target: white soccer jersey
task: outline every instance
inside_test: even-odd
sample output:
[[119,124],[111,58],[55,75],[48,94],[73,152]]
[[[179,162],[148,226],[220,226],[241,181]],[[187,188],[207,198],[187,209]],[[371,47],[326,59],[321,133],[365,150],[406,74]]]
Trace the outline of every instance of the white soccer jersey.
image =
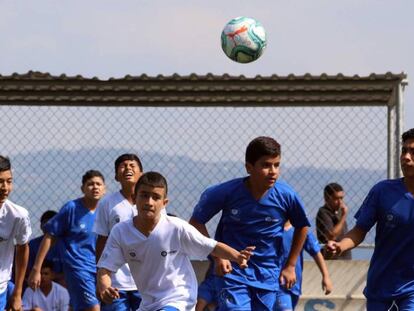
[[156,310],[167,305],[175,307],[181,310],[193,310],[196,302],[197,294],[197,280],[190,261],[190,256],[205,257],[212,252],[217,243],[215,240],[206,237],[188,223],[178,218],[161,214],[160,221],[148,237],[142,234],[133,224],[132,220],[121,223],[114,227],[108,240],[104,251],[98,265],[111,271],[115,271],[127,261],[142,298],[139,310],[144,311]]
[[[113,227],[118,223],[127,220],[132,219],[137,213],[136,207],[129,202],[122,194],[120,191],[107,195],[99,201],[99,205],[96,211],[96,217],[93,230],[96,234],[103,236],[108,237]],[[112,277],[112,282],[113,286],[121,290],[136,290],[136,286],[127,264],[124,264]]]
[[22,245],[28,242],[32,231],[31,229],[28,211],[22,207],[15,204],[9,200],[6,200],[0,208],[0,293],[2,293],[6,290],[8,281],[11,276],[14,255],[15,245]]
[[29,287],[25,290],[22,301],[23,309],[25,311],[31,310],[35,308],[39,308],[43,311],[69,311],[69,295],[67,290],[62,286],[52,281],[52,289],[50,293],[46,297],[44,294],[39,288],[34,291]]

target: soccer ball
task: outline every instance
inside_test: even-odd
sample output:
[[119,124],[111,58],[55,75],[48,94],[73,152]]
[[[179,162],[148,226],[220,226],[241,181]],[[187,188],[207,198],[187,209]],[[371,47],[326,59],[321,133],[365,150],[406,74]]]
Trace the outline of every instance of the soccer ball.
[[228,22],[222,31],[221,38],[222,49],[228,57],[234,61],[241,63],[248,63],[256,60],[261,56],[266,46],[266,35],[265,30],[261,24],[253,18],[245,17],[237,17]]

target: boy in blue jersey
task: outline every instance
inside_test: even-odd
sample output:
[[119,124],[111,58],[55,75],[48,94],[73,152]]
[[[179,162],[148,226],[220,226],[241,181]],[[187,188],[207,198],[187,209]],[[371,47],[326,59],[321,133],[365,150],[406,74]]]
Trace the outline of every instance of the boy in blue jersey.
[[367,299],[367,311],[396,310],[401,311],[414,310],[414,258],[413,254],[414,244],[414,129],[411,129],[402,134],[402,148],[400,158],[401,169],[404,177],[390,180],[384,180],[378,183],[372,188],[355,216],[356,224],[340,242],[328,241],[327,250],[335,254],[351,249],[359,245],[364,239],[369,230],[376,224],[375,248],[370,264],[367,277],[367,283],[363,293]]
[[63,266],[65,279],[70,298],[70,302],[71,306],[74,311],[97,311],[100,309],[98,300],[96,296],[96,272],[95,251],[96,235],[92,232],[92,228],[95,218],[95,211],[98,205],[98,201],[103,195],[105,190],[104,177],[99,171],[91,170],[86,172],[82,179],[82,185],[81,189],[84,195],[83,197],[67,202],[56,215],[44,225],[45,235],[42,241],[32,270],[29,277],[29,286],[34,290],[40,286],[41,277],[40,273],[43,262],[49,249],[56,239],[61,239],[61,251],[64,265]]
[[[332,290],[332,283],[324,258],[323,258],[319,244],[316,238],[312,232],[308,231],[304,246],[296,265],[296,282],[293,287],[289,289],[281,288],[277,295],[276,305],[274,309],[276,311],[289,311],[294,310],[298,302],[301,293],[303,262],[303,249],[313,258],[321,273],[322,277],[322,289],[327,296]],[[288,220],[284,225],[283,244],[283,255],[281,259],[283,265],[287,259],[292,243],[294,231],[292,226]]]
[[[21,298],[25,274],[29,253],[28,241],[31,234],[31,229],[29,217],[27,210],[7,199],[13,190],[13,175],[9,158],[0,155],[0,310],[4,310],[6,306],[6,300],[9,299],[7,310],[20,310],[22,303]],[[11,290],[11,294],[8,298],[8,286],[11,286],[10,280],[12,275],[13,261],[15,255],[15,286]]]
[[[216,239],[236,249],[242,249],[249,245],[256,245],[255,255],[251,257],[249,267],[244,270],[226,260],[215,258],[216,271],[222,276],[217,285],[219,289],[218,310],[273,310],[276,298],[276,293],[279,289],[279,283],[288,289],[292,287],[296,281],[295,270],[296,261],[305,241],[309,223],[305,213],[302,201],[293,189],[287,184],[278,180],[280,172],[281,152],[279,143],[270,137],[258,137],[249,143],[246,150],[246,158],[245,167],[249,176],[232,180],[209,188],[202,195],[194,210],[190,221],[199,231],[208,236],[208,232],[205,224],[217,213],[223,212],[216,233]],[[283,226],[286,220],[290,220],[295,228],[292,247],[284,267],[279,266],[282,246]]]

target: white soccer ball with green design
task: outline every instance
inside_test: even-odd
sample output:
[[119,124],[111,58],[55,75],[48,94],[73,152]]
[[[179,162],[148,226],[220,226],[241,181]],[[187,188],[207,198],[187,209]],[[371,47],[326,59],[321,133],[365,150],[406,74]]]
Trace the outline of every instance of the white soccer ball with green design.
[[247,17],[237,17],[228,22],[223,29],[221,36],[222,49],[229,58],[240,63],[248,63],[254,61],[260,57],[266,47],[266,32],[262,25],[255,19]]

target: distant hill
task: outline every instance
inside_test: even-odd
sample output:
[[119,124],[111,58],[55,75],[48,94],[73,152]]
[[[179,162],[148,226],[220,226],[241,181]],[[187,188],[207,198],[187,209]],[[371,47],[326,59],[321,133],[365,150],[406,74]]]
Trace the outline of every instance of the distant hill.
[[[33,223],[37,234],[38,220],[42,212],[48,209],[58,210],[65,201],[81,196],[80,187],[82,174],[89,169],[98,169],[103,173],[106,179],[108,191],[112,192],[118,190],[118,185],[115,181],[113,163],[117,156],[131,150],[125,150],[113,148],[94,148],[96,149],[64,150],[54,150],[34,152],[13,156],[12,161],[15,174],[15,190],[12,196],[13,200],[29,209],[32,215]],[[226,180],[245,175],[244,163],[232,161],[212,162],[197,161],[185,156],[175,156],[151,152],[143,152],[138,155],[142,160],[145,171],[152,170],[158,171],[165,175],[169,183],[169,195],[171,202],[167,210],[187,220],[201,193],[206,187]],[[304,202],[313,225],[316,211],[323,203],[322,189],[329,182],[336,181],[342,184],[346,191],[346,200],[351,209],[350,216],[351,218],[373,184],[386,177],[386,172],[382,170],[370,170],[357,168],[342,170],[337,170],[326,168],[302,167],[285,167],[282,162],[282,178],[289,183],[298,191]],[[215,227],[212,223],[210,231]],[[352,224],[352,218],[348,221]]]

